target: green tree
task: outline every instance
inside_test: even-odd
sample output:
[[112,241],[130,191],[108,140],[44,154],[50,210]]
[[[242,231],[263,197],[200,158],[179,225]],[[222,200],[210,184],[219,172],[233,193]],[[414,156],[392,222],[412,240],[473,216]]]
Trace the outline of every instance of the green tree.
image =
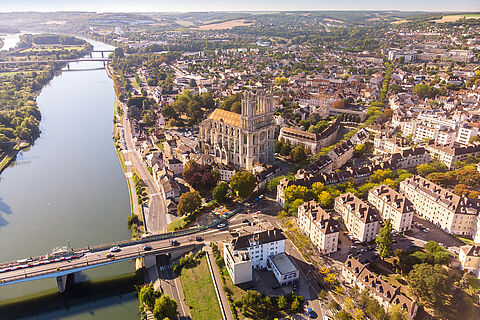
[[335,320],[349,320],[353,319],[352,315],[348,312],[347,311],[342,309],[337,313],[335,315]]
[[439,265],[433,266],[429,264],[423,263],[421,264],[414,265],[407,278],[408,284],[413,293],[419,300],[437,306],[441,305],[449,291],[450,285],[447,273],[443,267]]
[[167,319],[171,320],[175,319],[177,312],[177,304],[175,300],[170,298],[168,295],[162,295],[160,298],[156,299],[155,304],[153,311],[153,316],[154,314],[155,319]]
[[263,295],[257,291],[253,290],[247,290],[246,294],[241,298],[240,303],[242,306],[242,313],[248,317],[256,320],[260,320],[269,319],[273,313],[272,303],[270,298]]
[[433,162],[425,164],[420,164],[422,165],[417,166],[417,173],[424,177],[425,177],[434,172],[445,172],[447,171],[447,167],[443,164],[437,161],[433,161]]
[[241,114],[241,102],[237,101],[235,101],[231,106],[231,107],[230,111],[233,112],[240,114]]
[[140,290],[139,295],[138,293],[139,301],[146,306],[151,310],[154,308],[155,304],[155,300],[159,297],[160,297],[160,292],[156,291],[153,286],[153,285],[152,281],[148,284],[143,286]]
[[196,191],[192,191],[194,192],[188,192],[183,194],[180,198],[177,208],[178,213],[181,215],[189,214],[193,212],[201,206],[201,198],[198,192]]
[[227,183],[223,181],[220,181],[214,189],[212,195],[215,200],[219,202],[223,202],[228,191],[229,187]]
[[282,76],[283,77],[275,77],[275,85],[287,85],[289,82],[290,81],[286,78]]
[[297,147],[293,152],[292,156],[292,160],[296,163],[300,163],[306,160],[307,158],[307,156],[304,149],[301,147]]
[[333,205],[335,197],[327,191],[322,191],[318,196],[318,201],[322,207],[327,208],[331,208]]
[[291,185],[284,189],[284,196],[286,203],[290,203],[298,199],[307,200],[308,198],[308,189],[303,186]]
[[230,181],[230,187],[235,194],[239,197],[245,199],[251,196],[256,185],[256,181],[255,177],[251,172],[247,171],[240,171],[235,173],[232,177]]
[[386,219],[384,225],[380,230],[379,234],[377,236],[375,241],[378,247],[378,250],[382,258],[386,258],[390,256],[392,252],[393,240],[392,228],[391,221],[390,219]]
[[280,295],[277,301],[277,305],[280,310],[286,310],[286,309],[288,306],[288,302],[285,296],[284,295]]

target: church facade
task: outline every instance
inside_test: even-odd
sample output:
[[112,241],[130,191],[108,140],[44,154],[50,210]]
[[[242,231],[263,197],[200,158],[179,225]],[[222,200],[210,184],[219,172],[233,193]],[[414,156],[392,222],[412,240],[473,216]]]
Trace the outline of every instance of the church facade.
[[242,103],[241,114],[219,109],[215,109],[200,125],[199,138],[201,151],[214,157],[216,162],[221,163],[226,165],[230,164],[242,169],[252,170],[255,163],[272,163],[274,159],[274,135],[275,125],[273,115],[273,96],[269,93],[262,91],[255,92],[244,92],[242,96]]

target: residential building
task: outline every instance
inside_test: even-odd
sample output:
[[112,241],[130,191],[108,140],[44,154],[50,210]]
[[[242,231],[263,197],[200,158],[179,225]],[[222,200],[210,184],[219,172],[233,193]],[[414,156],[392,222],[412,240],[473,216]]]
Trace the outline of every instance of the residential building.
[[338,196],[335,200],[335,211],[340,214],[345,225],[351,236],[362,242],[369,242],[375,239],[378,231],[379,224],[379,220],[373,209],[360,199],[350,192]]
[[199,141],[202,152],[213,156],[216,162],[224,164],[230,164],[243,169],[252,170],[254,163],[269,163],[273,162],[274,156],[274,137],[275,123],[273,119],[273,95],[258,91],[255,93],[247,92],[242,95],[242,103],[241,114],[219,109],[215,109],[200,125]]
[[319,204],[312,200],[298,207],[297,219],[300,229],[309,237],[312,242],[321,252],[326,254],[336,252],[338,247],[339,231],[338,224]]
[[480,144],[477,144],[465,146],[453,145],[443,146],[430,143],[424,147],[430,152],[432,160],[436,160],[446,165],[449,170],[455,169],[455,164],[457,161],[461,161],[465,160],[470,157],[475,156],[480,156]]
[[[285,253],[286,238],[280,229],[275,228],[263,231],[259,231],[238,237],[229,242],[225,243],[223,247],[224,253],[225,264],[232,280],[236,284],[247,282],[252,280],[252,269],[265,269],[272,270],[275,260],[279,263],[276,265],[277,275],[280,274],[281,281],[288,281],[293,279],[290,275],[287,279],[286,275],[293,272],[289,266],[283,269],[282,263],[289,264],[281,258],[271,260],[267,262],[269,257],[274,257],[281,253]],[[288,269],[287,274],[282,272]]]
[[478,202],[475,202],[465,197],[459,196],[448,190],[439,186],[428,180],[418,175],[406,179],[400,183],[400,191],[413,205],[417,213],[425,219],[430,221],[449,233],[459,235],[474,236],[477,228]]
[[461,265],[460,269],[475,275],[476,277],[480,277],[480,246],[476,245],[468,245],[464,246],[460,246],[459,259]]
[[353,154],[355,149],[355,145],[349,140],[346,141],[337,146],[329,152],[328,151],[327,155],[332,161],[332,169],[335,170],[341,167],[349,160],[353,157]]
[[380,277],[372,272],[367,268],[367,264],[363,264],[350,255],[345,262],[342,268],[342,276],[345,278],[346,282],[352,286],[356,286],[361,290],[366,290],[369,292],[370,296],[377,300],[384,308],[388,308],[394,305],[399,305],[401,309],[407,313],[410,319],[414,319],[416,315],[418,308],[416,301],[410,299],[401,292],[400,287],[396,287],[389,284]]
[[466,146],[470,144],[470,139],[478,135],[478,129],[479,128],[466,125],[464,126],[459,128],[458,133],[456,138],[456,142]]
[[183,164],[179,159],[175,158],[171,158],[166,161],[166,167],[170,170],[172,171],[175,176],[180,175],[182,174],[183,168]]
[[414,209],[412,203],[406,198],[395,190],[388,186],[384,185],[380,185],[369,190],[368,197],[368,202],[374,206],[378,211],[383,220],[389,219],[391,220],[392,228],[398,232],[403,232],[411,229],[414,213]]

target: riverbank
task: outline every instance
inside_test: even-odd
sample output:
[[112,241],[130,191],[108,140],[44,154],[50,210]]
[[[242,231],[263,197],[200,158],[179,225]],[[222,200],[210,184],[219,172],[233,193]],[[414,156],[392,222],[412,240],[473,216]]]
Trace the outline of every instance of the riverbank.
[[0,174],[15,160],[17,155],[20,151],[29,147],[31,145],[27,142],[20,142],[22,143],[18,143],[11,149],[6,151],[1,154],[0,155]]

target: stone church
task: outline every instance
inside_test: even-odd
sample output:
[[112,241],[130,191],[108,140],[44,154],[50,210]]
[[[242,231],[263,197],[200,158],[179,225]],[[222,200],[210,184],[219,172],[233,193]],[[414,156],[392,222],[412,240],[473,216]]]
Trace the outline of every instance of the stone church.
[[226,165],[230,164],[242,169],[252,170],[255,163],[272,163],[274,159],[274,135],[275,125],[273,115],[273,95],[264,91],[257,90],[256,92],[247,91],[242,94],[242,103],[241,114],[219,109],[215,109],[200,125],[199,139],[201,151],[214,157],[216,162],[221,163]]

